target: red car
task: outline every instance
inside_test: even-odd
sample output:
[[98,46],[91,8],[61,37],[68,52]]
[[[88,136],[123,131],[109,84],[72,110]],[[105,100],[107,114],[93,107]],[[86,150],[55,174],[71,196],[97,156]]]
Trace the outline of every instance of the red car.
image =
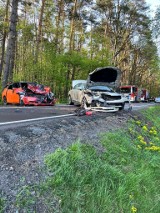
[[6,86],[3,90],[2,93],[2,98],[4,105],[10,104],[29,105],[41,106],[46,105],[52,105],[52,107],[55,103],[55,99],[54,95],[51,91],[50,88],[45,86],[41,84],[26,82],[14,82],[16,83],[11,83]]

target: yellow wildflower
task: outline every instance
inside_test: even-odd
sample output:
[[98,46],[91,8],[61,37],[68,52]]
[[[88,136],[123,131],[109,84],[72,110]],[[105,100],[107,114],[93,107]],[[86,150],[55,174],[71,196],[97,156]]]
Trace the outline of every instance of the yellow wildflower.
[[136,213],[137,212],[137,208],[133,206],[131,208],[131,212],[134,213]]
[[150,134],[157,135],[157,131],[155,130],[150,130],[149,132]]
[[151,130],[156,130],[156,128],[155,127],[151,127]]
[[143,136],[139,135],[138,138],[140,141],[141,139],[144,140]]
[[153,146],[149,147],[144,148],[147,150],[156,151],[160,151],[160,147],[158,146]]
[[144,145],[148,144],[143,140],[140,140],[140,143]]
[[145,132],[146,131],[148,130],[147,126],[144,125],[142,128]]
[[141,123],[141,121],[136,121],[136,124],[140,125]]
[[155,129],[153,132],[154,135],[157,135],[157,131]]

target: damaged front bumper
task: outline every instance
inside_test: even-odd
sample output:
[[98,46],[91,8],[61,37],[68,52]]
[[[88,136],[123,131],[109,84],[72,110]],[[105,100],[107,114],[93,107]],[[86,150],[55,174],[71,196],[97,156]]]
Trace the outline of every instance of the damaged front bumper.
[[111,111],[115,112],[119,110],[124,109],[125,102],[121,99],[122,100],[117,100],[107,101],[100,97],[94,96],[91,98],[90,96],[90,106],[91,110],[98,111],[108,111],[112,112]]
[[28,95],[28,94],[21,93],[20,95],[21,103],[24,105],[40,106],[51,106],[55,105],[56,101],[56,100],[53,95],[52,97],[47,94],[48,95],[32,94]]
[[114,107],[110,106],[112,107],[86,107],[86,110],[88,110],[100,112],[115,112],[119,111],[119,108]]

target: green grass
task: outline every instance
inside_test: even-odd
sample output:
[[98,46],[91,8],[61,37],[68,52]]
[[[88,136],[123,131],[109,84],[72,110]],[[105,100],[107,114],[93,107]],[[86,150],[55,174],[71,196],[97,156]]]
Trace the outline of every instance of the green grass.
[[3,213],[4,211],[5,202],[4,198],[0,197],[0,213]]
[[[142,112],[145,117],[145,119],[137,117],[128,123],[128,129],[103,134],[101,139],[104,149],[101,153],[90,145],[81,144],[79,141],[65,150],[57,149],[55,153],[46,156],[45,161],[49,175],[45,182],[39,186],[36,186],[36,191],[39,192],[39,199],[43,200],[50,212],[56,212],[52,204],[53,197],[58,203],[59,212],[70,213],[124,213],[135,212],[144,213],[149,212],[156,213],[160,213],[160,127],[160,107],[154,107]],[[17,206],[22,209],[26,209],[30,206],[24,205],[26,197],[23,193],[23,200],[21,196],[17,200]],[[35,198],[31,198],[33,201]]]

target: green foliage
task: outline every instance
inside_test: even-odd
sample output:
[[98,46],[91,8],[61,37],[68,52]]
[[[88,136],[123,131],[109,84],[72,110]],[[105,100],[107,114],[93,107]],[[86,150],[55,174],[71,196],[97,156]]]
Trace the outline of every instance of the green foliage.
[[[42,6],[38,1],[34,2],[30,2],[20,1],[20,12],[17,24],[17,32],[15,57],[13,75],[13,80],[34,81],[50,86],[57,98],[61,101],[66,99],[73,79],[86,79],[87,75],[97,67],[112,66],[116,66],[122,70],[122,76],[121,83],[124,84],[127,82],[143,87],[147,87],[153,95],[157,95],[159,86],[159,61],[157,53],[157,48],[152,38],[152,32],[150,26],[151,19],[148,16],[148,8],[144,1],[141,0],[136,3],[132,0],[122,1],[117,6],[117,1],[98,1],[94,2],[91,0],[79,1],[79,4],[74,1],[59,1],[46,0],[43,11]],[[6,19],[0,19],[0,34],[3,39],[0,48],[1,53],[2,47],[7,45],[7,36],[3,37],[9,31],[10,9],[4,1],[0,0],[0,12],[4,18],[6,13]],[[157,27],[159,23],[159,9],[157,9],[154,22],[155,29],[159,32]],[[86,10],[86,6],[90,10],[89,14]],[[74,7],[76,11],[73,16]]]
[[160,130],[159,126],[160,122],[160,116],[159,115],[160,111],[159,113],[160,109],[159,111],[159,106],[155,106],[157,107],[151,107],[147,110],[148,111],[144,110],[142,112],[148,120],[149,121],[153,123],[153,125],[157,127],[159,131],[160,134]]
[[28,207],[30,207],[35,204],[36,200],[36,199],[35,193],[33,193],[34,191],[32,192],[30,187],[28,186],[24,186],[23,188],[17,196],[16,200],[17,206],[17,208],[19,208],[23,207],[24,210],[27,206],[27,212],[31,212],[30,211]]
[[160,6],[158,6],[156,10],[155,16],[153,20],[153,24],[152,28],[153,26],[153,31],[154,37],[158,39],[159,37],[160,39],[160,28],[159,24],[160,18]]
[[[56,197],[60,212],[68,213],[77,212],[97,213],[114,212],[139,212],[144,213],[149,212],[160,213],[160,208],[159,204],[160,180],[159,181],[160,173],[159,167],[160,157],[160,150],[146,149],[153,146],[151,141],[155,143],[157,147],[160,147],[160,129],[159,125],[160,107],[154,107],[143,112],[146,117],[136,118],[129,122],[129,128],[125,130],[121,130],[114,132],[107,133],[102,135],[101,142],[104,148],[103,152],[100,152],[90,145],[84,144],[77,142],[65,150],[58,149],[52,154],[46,156],[45,161],[49,175],[45,182],[36,189],[42,194],[48,194],[45,199],[46,200]],[[147,143],[142,145],[141,143],[142,136]],[[50,207],[50,213],[54,210],[48,202],[48,207]],[[23,202],[21,206],[23,210]]]
[[26,56],[21,61],[21,58],[17,59],[17,63],[19,67],[24,66],[23,72],[15,72],[14,81],[22,80],[29,81],[33,81],[40,82],[43,84],[50,86],[53,91],[58,99],[62,101],[68,97],[66,95],[71,87],[71,81],[75,79],[86,79],[89,72],[93,71],[96,67],[103,67],[109,65],[109,62],[106,57],[102,60],[100,60],[100,56],[93,60],[89,59],[86,53],[83,54],[78,52],[74,52],[56,55],[54,52],[54,48],[50,43],[45,43],[44,51],[39,59],[37,63],[35,63],[32,53],[27,50],[22,50],[26,52]]
[[0,197],[0,213],[3,213],[4,212],[5,200],[4,198]]

